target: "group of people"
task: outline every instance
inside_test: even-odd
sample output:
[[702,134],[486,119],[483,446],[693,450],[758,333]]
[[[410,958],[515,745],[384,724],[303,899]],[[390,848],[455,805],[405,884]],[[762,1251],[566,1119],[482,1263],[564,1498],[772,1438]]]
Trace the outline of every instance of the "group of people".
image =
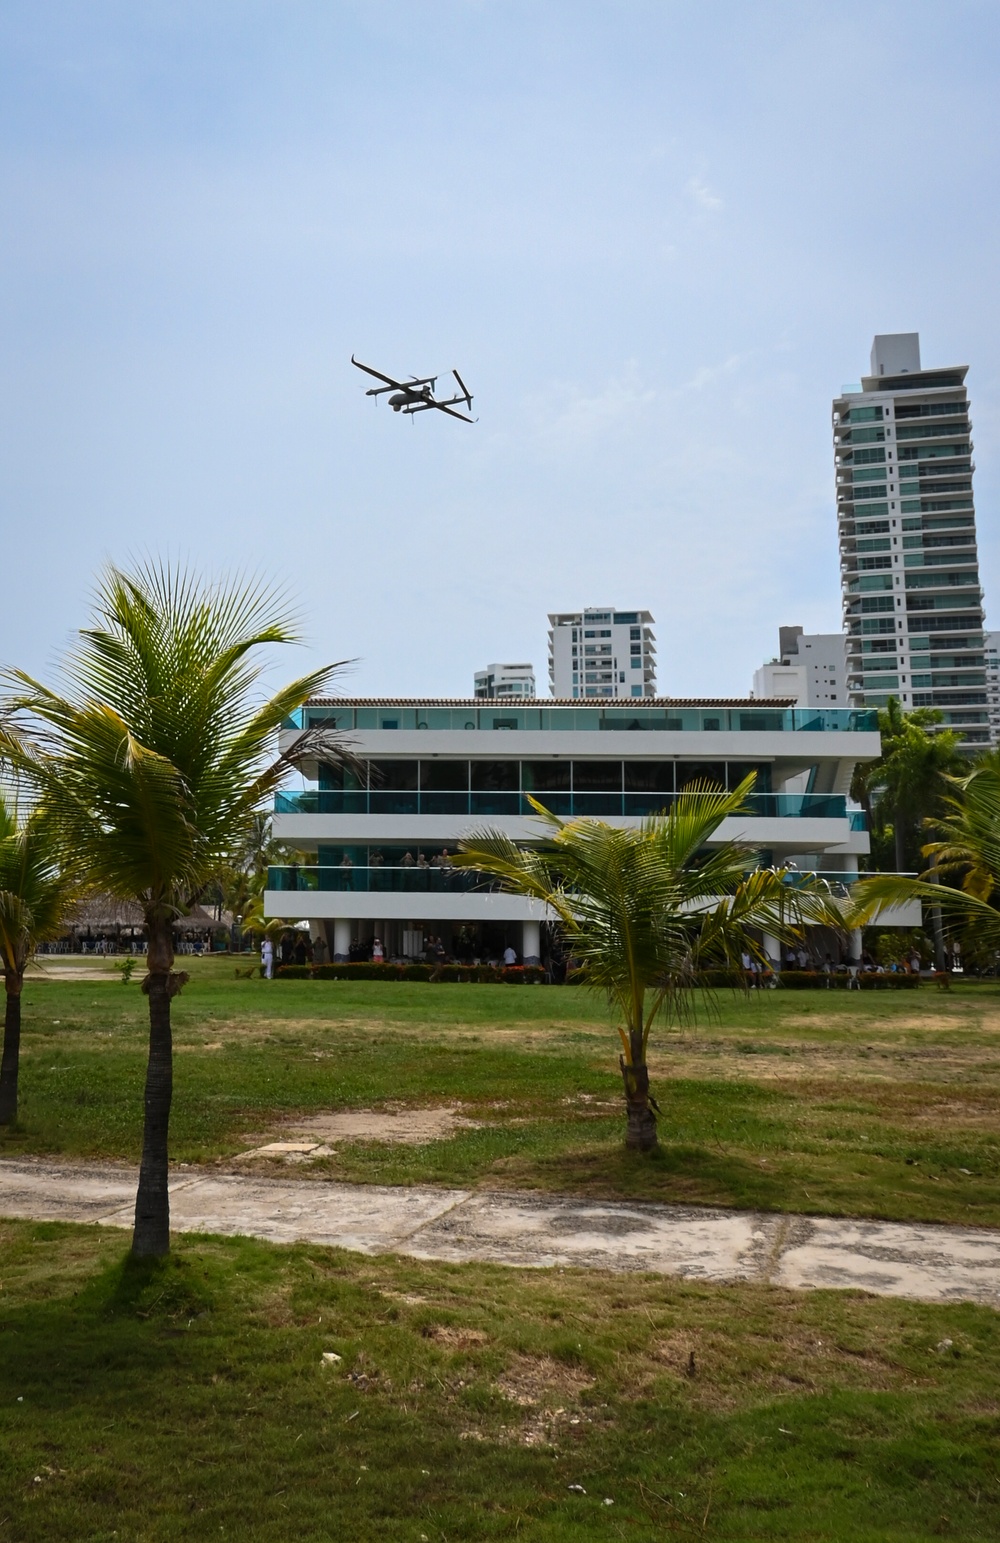
[[314,939],[301,930],[284,933],[278,942],[277,951],[271,938],[265,934],[261,944],[261,963],[266,979],[272,979],[276,961],[282,965],[324,964],[329,961],[326,941],[321,934]]

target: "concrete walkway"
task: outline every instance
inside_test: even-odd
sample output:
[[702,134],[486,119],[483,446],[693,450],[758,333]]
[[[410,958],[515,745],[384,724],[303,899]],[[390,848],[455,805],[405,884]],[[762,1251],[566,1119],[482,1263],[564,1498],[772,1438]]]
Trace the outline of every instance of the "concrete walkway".
[[[972,1301],[1000,1307],[1000,1232],[932,1225],[776,1215],[641,1203],[589,1201],[544,1194],[362,1186],[304,1180],[273,1180],[179,1168],[170,1189],[173,1230],[251,1236],[277,1243],[309,1241],[370,1254],[397,1252],[425,1260],[478,1261],[517,1266],[574,1266],[606,1270],[645,1270],[709,1281],[750,1281],[794,1288],[857,1288],[883,1295],[935,1301]],[[131,1226],[136,1172],[100,1166],[24,1160],[0,1162],[0,1217]]]

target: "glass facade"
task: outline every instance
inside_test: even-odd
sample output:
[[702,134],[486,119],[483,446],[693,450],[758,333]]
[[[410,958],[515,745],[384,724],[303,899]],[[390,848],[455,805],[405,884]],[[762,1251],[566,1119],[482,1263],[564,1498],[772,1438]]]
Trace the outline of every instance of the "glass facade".
[[[837,497],[850,700],[856,708],[878,708],[895,694],[905,708],[928,705],[942,710],[946,725],[960,729],[968,746],[980,745],[989,739],[983,689],[983,617],[972,485],[972,445],[964,369],[931,372],[919,369],[887,379],[874,376],[863,381],[863,389],[835,399],[833,415]],[[939,648],[962,652],[947,663],[949,674],[930,675],[937,663],[926,654]],[[892,650],[892,659],[877,666],[866,656],[874,646]],[[876,493],[885,502],[875,523],[871,499]],[[885,594],[863,599],[864,592],[878,589]],[[880,435],[878,450],[872,448],[872,433]],[[886,636],[873,644],[875,632]],[[874,414],[882,425],[874,431]]]
[[282,728],[293,730],[325,726],[341,731],[456,730],[460,731],[675,732],[824,732],[871,731],[877,728],[876,715],[864,711],[828,709],[694,706],[690,707],[648,706],[609,707],[600,705],[572,707],[470,705],[446,706],[404,704],[379,706],[360,705],[346,701],[335,705],[307,706],[285,720]]

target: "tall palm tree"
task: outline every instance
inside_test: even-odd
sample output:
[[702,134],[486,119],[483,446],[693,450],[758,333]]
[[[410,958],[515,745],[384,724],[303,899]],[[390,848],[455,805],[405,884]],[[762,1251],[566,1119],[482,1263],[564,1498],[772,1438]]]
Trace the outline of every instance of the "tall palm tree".
[[909,879],[878,875],[861,880],[853,890],[854,911],[852,925],[863,926],[876,919],[884,908],[916,899],[944,914],[953,929],[965,925],[974,930],[979,946],[1000,950],[1000,765],[996,756],[987,756],[965,776],[949,778],[949,791],[944,795],[945,815],[931,823],[942,839],[926,844],[922,853],[930,859],[930,878]]
[[904,871],[915,859],[922,823],[941,809],[949,774],[955,773],[963,763],[957,748],[961,735],[951,730],[930,731],[943,717],[937,709],[917,709],[905,714],[894,696],[878,714],[882,749],[879,759],[856,767],[851,793],[866,808],[874,835],[884,838],[891,825],[896,871]]
[[344,747],[322,729],[301,734],[291,754],[277,755],[276,734],[285,719],[328,680],[335,666],[299,678],[266,700],[259,691],[261,646],[296,641],[294,623],[279,596],[258,582],[241,580],[204,584],[180,568],[148,563],[129,573],[109,567],[98,588],[95,619],[66,666],[65,694],[51,690],[19,671],[8,672],[15,689],[0,740],[0,755],[6,755],[43,796],[64,854],[94,887],[142,905],[148,941],[146,978],[150,1028],[142,1153],[132,1248],[135,1255],[160,1256],[169,1250],[168,1126],[172,1092],[171,998],[181,990],[188,976],[174,970],[173,926],[221,864],[244,840],[256,814],[284,776],[295,755],[314,750],[337,760]]
[[651,1030],[659,1017],[676,1024],[693,1014],[701,970],[708,966],[739,968],[744,951],[765,963],[757,930],[786,942],[799,937],[805,920],[841,927],[841,917],[830,898],[807,884],[792,889],[781,871],[754,869],[756,854],[744,843],[731,840],[708,846],[724,820],[745,812],[754,781],[752,774],[733,793],[697,782],[664,813],[649,817],[640,827],[620,828],[590,817],[563,821],[532,798],[546,844],[521,848],[503,833],[486,830],[462,842],[454,863],[497,876],[505,889],[538,901],[556,914],[566,933],[568,949],[583,962],[585,984],[607,995],[616,1013],[627,1114],[626,1145],[646,1151],[656,1145],[656,1122],[650,1098],[647,1053]]
[[21,1004],[25,970],[40,945],[60,936],[67,910],[77,895],[77,887],[55,860],[53,842],[42,811],[36,810],[21,824],[13,807],[0,795],[0,966],[4,974],[5,1004],[3,1047],[0,1063],[0,1125],[9,1125],[17,1119],[21,1025]]

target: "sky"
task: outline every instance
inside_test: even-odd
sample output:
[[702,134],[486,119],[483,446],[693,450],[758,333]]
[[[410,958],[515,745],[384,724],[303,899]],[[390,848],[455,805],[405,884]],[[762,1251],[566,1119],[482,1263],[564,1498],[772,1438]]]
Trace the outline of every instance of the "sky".
[[[744,695],[784,623],[822,632],[841,629],[830,423],[830,398],[865,371],[874,332],[920,331],[924,365],[968,363],[976,455],[976,498],[987,615],[1000,625],[1000,377],[998,8],[993,0],[876,0],[832,6],[805,0],[436,0],[6,0],[0,11],[0,549],[6,579],[0,611],[0,661],[47,677],[88,613],[101,565],[160,557],[207,574],[256,573],[293,595],[305,644],[279,661],[285,675],[346,658],[340,689],[352,694],[467,695],[485,663],[530,660],[546,692],[546,613],[594,604],[654,613],[660,690],[667,695]],[[391,374],[461,373],[475,395],[473,427],[430,413],[409,421],[368,398],[351,353]]]

